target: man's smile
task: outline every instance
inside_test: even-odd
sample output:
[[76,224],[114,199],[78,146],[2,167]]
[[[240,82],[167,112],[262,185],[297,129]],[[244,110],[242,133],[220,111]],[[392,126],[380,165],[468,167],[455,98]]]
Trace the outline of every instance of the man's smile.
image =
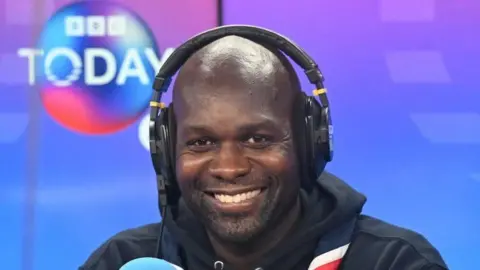
[[239,203],[253,199],[255,197],[261,193],[261,189],[257,189],[255,190],[241,193],[234,195],[232,195],[217,193],[214,194],[215,199],[223,203]]
[[267,188],[251,188],[247,189],[240,189],[218,190],[211,190],[204,192],[209,196],[205,196],[210,203],[215,208],[220,212],[233,212],[237,213],[244,212],[248,212],[255,208],[264,199],[264,195]]

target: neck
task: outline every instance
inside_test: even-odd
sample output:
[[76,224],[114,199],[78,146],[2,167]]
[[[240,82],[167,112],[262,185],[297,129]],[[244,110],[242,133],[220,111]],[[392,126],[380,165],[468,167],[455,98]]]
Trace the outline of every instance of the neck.
[[245,243],[235,243],[223,241],[214,236],[214,234],[208,233],[211,242],[215,252],[218,256],[226,261],[237,269],[249,269],[256,266],[254,264],[260,260],[264,255],[280,243],[289,233],[294,227],[299,219],[300,213],[300,199],[298,198],[296,202],[287,213],[287,215],[282,215],[273,219],[270,223],[272,227],[264,231],[258,236],[252,237],[252,240]]

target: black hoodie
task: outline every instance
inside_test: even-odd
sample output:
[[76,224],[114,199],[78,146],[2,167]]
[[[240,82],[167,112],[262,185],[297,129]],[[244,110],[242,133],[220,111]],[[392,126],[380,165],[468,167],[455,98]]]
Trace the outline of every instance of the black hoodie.
[[[301,192],[302,210],[301,219],[292,234],[281,242],[260,261],[254,269],[269,270],[384,270],[439,270],[448,269],[437,251],[421,235],[360,214],[366,198],[329,173],[324,173],[318,180],[318,187],[309,193]],[[122,232],[112,238],[94,252],[80,270],[118,270],[122,265],[135,258],[156,256],[158,243],[161,243],[162,258],[187,270],[230,270],[230,266],[217,258],[202,226],[188,209],[181,203],[179,216],[174,220],[167,214],[162,239],[159,239],[160,224],[153,224]]]

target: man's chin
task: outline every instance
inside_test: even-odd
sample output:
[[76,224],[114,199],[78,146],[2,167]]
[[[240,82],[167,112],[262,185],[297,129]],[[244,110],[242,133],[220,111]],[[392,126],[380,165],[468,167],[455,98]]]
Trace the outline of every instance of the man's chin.
[[210,233],[220,240],[227,242],[246,243],[250,241],[254,237],[260,234],[263,230],[264,225],[263,227],[259,222],[243,220],[244,221],[240,221],[232,222],[233,221],[214,222],[210,224],[209,229]]

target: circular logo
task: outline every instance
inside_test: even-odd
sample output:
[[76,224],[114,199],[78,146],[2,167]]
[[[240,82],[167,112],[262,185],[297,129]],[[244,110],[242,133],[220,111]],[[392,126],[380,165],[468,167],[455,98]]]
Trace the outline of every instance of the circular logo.
[[148,26],[134,13],[116,4],[100,1],[85,1],[66,6],[57,12],[49,19],[40,36],[38,47],[43,53],[42,61],[35,62],[35,68],[41,99],[49,115],[65,128],[85,134],[104,134],[116,132],[129,126],[141,116],[148,106],[152,91],[151,86],[156,70],[160,67],[159,52],[155,40]]

